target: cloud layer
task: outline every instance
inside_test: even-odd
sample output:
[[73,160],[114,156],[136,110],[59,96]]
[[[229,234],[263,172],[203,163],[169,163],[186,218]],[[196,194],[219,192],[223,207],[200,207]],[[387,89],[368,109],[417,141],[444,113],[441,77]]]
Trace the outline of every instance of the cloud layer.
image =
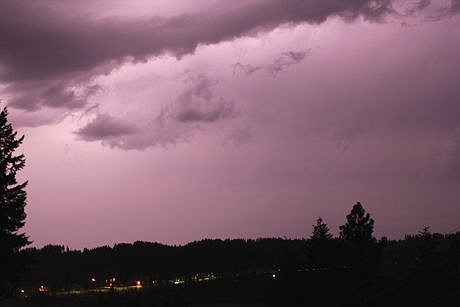
[[[391,0],[357,0],[349,1],[327,0],[291,0],[281,3],[275,0],[240,2],[232,6],[219,3],[197,12],[180,14],[170,17],[151,16],[129,17],[102,17],[82,11],[70,3],[64,4],[53,1],[7,1],[0,4],[4,16],[0,21],[0,33],[3,43],[0,49],[0,71],[1,93],[12,107],[37,114],[34,120],[26,119],[19,122],[35,125],[61,119],[63,115],[54,117],[46,116],[41,119],[39,111],[43,108],[60,109],[63,113],[95,107],[89,101],[102,90],[95,80],[98,76],[108,74],[125,63],[139,63],[163,54],[170,54],[180,59],[184,55],[193,54],[198,46],[214,44],[245,36],[253,36],[286,24],[290,26],[301,23],[320,24],[334,15],[351,22],[359,17],[372,21],[381,21],[388,15],[398,15]],[[240,111],[236,109],[233,101],[211,96],[211,85],[203,78],[194,88],[181,94],[174,104],[166,107],[162,114],[152,115],[151,122],[158,122],[157,118],[162,117],[162,121],[173,119],[183,123],[215,122],[224,119],[237,117]],[[301,51],[283,51],[269,63],[256,64],[236,62],[234,71],[249,75],[262,70],[275,75],[290,66],[302,62],[312,49]],[[112,139],[114,135],[120,136],[118,124],[105,118],[109,114],[100,114],[89,127],[82,128],[77,132],[83,140],[104,140],[103,134]],[[446,6],[441,6],[438,16],[449,16],[458,12],[459,1],[453,0]],[[409,13],[423,10],[432,3],[427,0],[414,2]],[[112,125],[114,129],[113,135],[108,130]],[[102,123],[107,131],[100,130]],[[158,144],[153,140],[147,144]]]
[[29,161],[23,177],[30,179],[28,223],[35,243],[78,242],[79,246],[114,241],[142,239],[175,243],[207,237],[307,236],[307,226],[319,215],[326,217],[332,229],[336,229],[354,202],[361,200],[377,221],[377,233],[395,237],[418,230],[424,225],[432,225],[434,231],[447,231],[458,225],[459,173],[460,90],[458,86],[460,42],[459,0],[396,0],[388,1],[340,0],[176,0],[139,1],[119,0],[84,0],[76,2],[52,0],[0,1],[0,95],[9,104],[12,123],[26,135],[23,149]]
[[83,140],[91,141],[108,139],[112,139],[118,137],[135,133],[137,129],[133,124],[127,122],[122,119],[116,118],[111,116],[107,114],[98,114],[96,118],[85,126],[76,132]]
[[172,117],[178,121],[183,123],[194,122],[213,122],[222,119],[233,118],[239,115],[239,111],[236,110],[235,103],[231,100],[227,100],[215,96],[214,89],[215,84],[209,79],[204,76],[198,76],[191,80],[192,86],[188,89],[179,95],[176,102],[169,111]]
[[198,129],[203,125],[210,124],[218,121],[237,118],[240,114],[235,102],[231,99],[225,98],[218,95],[215,89],[219,82],[204,75],[198,75],[187,79],[185,89],[179,93],[173,102],[162,106],[161,111],[150,120],[146,122],[134,124],[122,118],[117,118],[101,112],[95,107],[96,116],[76,133],[81,139],[87,141],[100,141],[111,146],[126,149],[143,149],[157,145],[164,146],[175,143],[179,140],[187,140]]
[[179,57],[193,52],[199,44],[212,44],[244,35],[253,35],[258,32],[274,28],[285,23],[321,23],[329,17],[336,15],[351,20],[360,16],[372,20],[378,20],[392,12],[390,0],[369,1],[365,0],[342,1],[332,0],[290,0],[289,3],[276,1],[251,1],[246,5],[224,10],[212,10],[166,18],[158,17],[132,19],[126,18],[107,18],[99,19],[77,14],[68,7],[52,8],[53,2],[17,1],[6,0],[0,4],[0,10],[4,13],[0,23],[0,34],[3,43],[0,49],[0,82],[7,84],[3,92],[7,94],[11,106],[28,110],[35,110],[41,107],[65,108],[70,109],[83,107],[89,95],[93,93],[90,88],[81,96],[75,87],[87,86],[93,77],[102,73],[107,73],[125,61],[144,61],[150,57],[167,52]]

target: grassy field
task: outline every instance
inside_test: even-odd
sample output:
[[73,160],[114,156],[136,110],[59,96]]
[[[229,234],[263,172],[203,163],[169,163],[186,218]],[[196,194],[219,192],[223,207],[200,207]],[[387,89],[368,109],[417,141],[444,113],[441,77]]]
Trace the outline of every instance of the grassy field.
[[105,289],[99,291],[95,290],[86,290],[50,293],[43,295],[34,295],[27,297],[19,297],[8,299],[0,300],[0,307],[64,307],[100,307],[104,306],[119,307],[167,307],[172,306],[209,307],[266,307],[270,306],[266,302],[267,297],[262,289],[254,286],[255,285],[236,284],[216,281],[205,285],[186,285],[131,289],[116,289],[112,291]]

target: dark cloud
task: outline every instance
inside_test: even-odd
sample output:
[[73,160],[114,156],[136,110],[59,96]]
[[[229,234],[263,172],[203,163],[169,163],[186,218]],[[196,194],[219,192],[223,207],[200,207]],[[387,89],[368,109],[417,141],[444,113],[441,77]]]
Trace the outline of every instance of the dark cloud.
[[224,103],[220,103],[211,109],[196,108],[194,107],[185,108],[176,115],[176,119],[183,122],[213,122],[219,119],[224,118],[232,117],[236,115],[233,104],[228,104]]
[[234,73],[242,72],[247,75],[250,75],[254,73],[259,71],[264,70],[274,75],[282,71],[289,66],[296,64],[302,61],[308,54],[309,56],[311,49],[304,51],[292,51],[284,52],[278,55],[270,64],[260,65],[255,66],[238,62],[234,65],[233,69]]
[[433,21],[437,21],[457,15],[460,13],[460,0],[448,0],[450,1],[442,2],[440,6],[438,6],[436,10],[429,15],[428,15],[427,19]]
[[417,4],[416,6],[418,10],[422,10],[429,6],[431,4],[431,0],[420,0]]
[[444,11],[445,15],[455,15],[460,13],[460,0],[451,0],[450,3],[450,5],[445,8]]
[[189,140],[201,124],[209,123],[224,119],[236,118],[240,113],[233,100],[224,99],[216,94],[217,81],[212,80],[205,76],[201,75],[187,79],[188,86],[183,92],[179,94],[176,100],[163,108],[157,116],[147,123],[141,126],[136,126],[130,122],[107,114],[98,114],[95,119],[76,132],[81,139],[87,141],[102,141],[102,143],[111,147],[116,147],[127,150],[135,149],[140,150],[156,146],[165,146],[175,144],[179,141]]
[[133,125],[130,123],[121,119],[117,119],[109,115],[100,115],[92,122],[75,133],[83,140],[88,141],[100,141],[104,145],[125,150],[143,150],[150,147],[160,146],[167,147],[181,141],[188,141],[192,136],[193,132],[193,128],[171,119],[171,118],[166,108],[161,114],[145,125],[142,125],[142,129]]
[[185,123],[190,122],[213,122],[220,119],[233,118],[239,115],[239,112],[236,108],[233,100],[229,100],[216,96],[215,91],[216,82],[204,76],[199,76],[190,80],[191,86],[181,94],[179,96],[171,111],[171,116],[175,118],[177,121]]
[[126,61],[143,61],[153,56],[168,52],[178,57],[194,52],[198,44],[211,44],[274,28],[281,24],[290,23],[321,23],[331,16],[339,16],[351,21],[360,15],[369,20],[380,20],[386,15],[393,12],[390,0],[323,0],[255,1],[228,9],[212,9],[199,13],[187,14],[166,18],[146,18],[132,19],[112,18],[96,19],[94,15],[80,14],[77,6],[59,5],[54,1],[19,1],[5,0],[0,2],[0,10],[2,14],[0,21],[0,36],[2,40],[0,47],[0,82],[8,85],[4,91],[10,99],[10,106],[33,111],[44,106],[69,109],[83,107],[88,97],[76,97],[72,89],[75,85],[83,84],[99,74],[106,73]]
[[413,3],[408,5],[410,6],[405,10],[405,15],[411,15],[419,11],[421,11],[430,6],[431,2],[431,0],[420,0]]
[[94,141],[101,140],[110,139],[122,136],[133,134],[137,131],[137,128],[132,124],[124,120],[120,119],[107,114],[98,114],[96,118],[85,126],[75,133],[82,139],[88,141]]
[[102,89],[97,85],[87,85],[80,88],[76,88],[75,80],[64,80],[39,81],[26,81],[18,83],[12,83],[4,88],[7,93],[12,106],[21,109],[31,111],[36,111],[43,107],[59,108],[65,106],[66,109],[82,109],[87,103],[88,98],[94,95]]

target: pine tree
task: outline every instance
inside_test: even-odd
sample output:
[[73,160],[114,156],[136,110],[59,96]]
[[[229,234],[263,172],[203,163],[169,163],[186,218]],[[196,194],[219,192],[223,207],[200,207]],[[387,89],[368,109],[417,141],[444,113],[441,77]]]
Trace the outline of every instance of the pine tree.
[[24,136],[17,138],[17,133],[13,129],[7,118],[8,114],[7,107],[0,112],[0,260],[0,295],[11,292],[17,280],[17,276],[24,266],[24,260],[20,250],[30,243],[27,236],[19,231],[24,225],[26,216],[24,209],[26,202],[26,193],[25,188],[28,182],[18,183],[16,178],[17,172],[24,168],[25,164],[25,158],[23,154],[17,155],[13,154],[23,141]]
[[359,201],[353,207],[350,213],[346,217],[347,222],[344,225],[340,226],[340,238],[347,248],[346,259],[347,265],[356,276],[357,278],[362,280],[376,274],[381,260],[381,248],[373,236],[374,222],[369,213],[367,213]]
[[340,226],[340,237],[347,241],[360,242],[371,241],[375,241],[375,239],[372,235],[374,227],[374,220],[371,218],[369,213],[366,214],[364,209],[360,202],[357,202],[353,207],[350,213],[346,217],[347,221],[345,225]]
[[316,221],[316,225],[313,225],[313,231],[311,236],[308,241],[306,255],[310,266],[323,269],[330,268],[337,264],[337,257],[336,249],[337,245],[332,235],[329,231],[329,228],[326,223],[325,224],[320,216]]
[[329,233],[329,229],[328,227],[323,221],[321,217],[319,217],[316,222],[316,225],[313,225],[313,232],[311,238],[313,240],[328,240],[332,238],[332,234]]

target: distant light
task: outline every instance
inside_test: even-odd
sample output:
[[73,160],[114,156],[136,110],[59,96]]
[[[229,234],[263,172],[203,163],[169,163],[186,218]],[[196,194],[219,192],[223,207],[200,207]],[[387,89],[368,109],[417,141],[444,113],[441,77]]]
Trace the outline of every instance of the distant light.
[[93,282],[96,282],[96,279],[95,278],[91,278],[92,283]]
[[141,286],[141,281],[138,281],[136,282],[137,286]]
[[275,278],[276,278],[276,274],[272,274],[272,277]]
[[21,293],[25,293],[25,290],[23,289],[20,290]]

